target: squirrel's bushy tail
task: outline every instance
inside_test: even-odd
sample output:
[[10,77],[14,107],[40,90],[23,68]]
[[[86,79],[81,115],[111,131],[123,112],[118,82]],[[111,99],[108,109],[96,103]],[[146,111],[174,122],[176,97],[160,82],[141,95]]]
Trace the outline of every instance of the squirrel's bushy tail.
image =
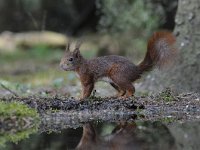
[[147,47],[147,51],[144,59],[138,66],[142,73],[143,72],[148,71],[152,69],[154,67],[162,68],[174,60],[174,56],[176,56],[177,50],[174,46],[176,39],[172,33],[165,31],[161,31],[159,32],[155,32],[151,38],[149,39]]

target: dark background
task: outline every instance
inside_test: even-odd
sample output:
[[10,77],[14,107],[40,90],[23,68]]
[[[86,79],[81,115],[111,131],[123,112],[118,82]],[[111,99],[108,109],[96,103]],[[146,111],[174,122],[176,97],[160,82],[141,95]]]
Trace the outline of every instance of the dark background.
[[[96,32],[98,31],[97,27],[101,18],[105,13],[102,8],[106,6],[101,4],[106,2],[105,0],[101,1],[96,0],[59,0],[59,2],[50,0],[1,0],[0,5],[0,32],[7,30],[15,32],[18,32],[32,30],[49,30],[64,33],[70,35],[78,35],[87,32]],[[177,0],[173,1],[161,0],[154,0],[146,1],[148,0],[143,0],[144,4],[147,3],[151,3],[155,9],[155,14],[158,8],[160,8],[164,15],[160,18],[165,21],[159,21],[159,28],[162,28],[172,30],[174,27],[174,19],[177,7]],[[132,3],[135,1],[127,1]],[[122,13],[121,11],[117,13]]]

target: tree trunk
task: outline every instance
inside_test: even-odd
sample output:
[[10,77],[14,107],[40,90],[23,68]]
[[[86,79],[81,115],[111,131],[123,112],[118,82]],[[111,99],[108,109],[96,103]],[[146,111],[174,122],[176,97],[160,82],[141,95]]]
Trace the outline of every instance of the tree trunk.
[[179,53],[177,59],[177,63],[172,67],[168,70],[164,72],[162,71],[156,72],[158,71],[152,71],[152,74],[147,78],[145,80],[142,87],[146,89],[155,91],[164,87],[173,87],[177,90],[182,91],[191,91],[200,92],[200,14],[200,0],[179,0],[178,4],[178,8],[175,21],[176,25],[174,32],[177,37],[177,48],[179,49]]

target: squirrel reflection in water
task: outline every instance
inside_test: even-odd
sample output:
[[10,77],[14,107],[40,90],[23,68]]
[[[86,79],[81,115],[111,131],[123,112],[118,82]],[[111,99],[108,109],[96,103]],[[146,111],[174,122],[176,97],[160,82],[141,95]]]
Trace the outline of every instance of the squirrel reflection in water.
[[171,134],[167,126],[159,122],[145,122],[140,125],[136,125],[135,123],[128,124],[128,123],[117,125],[110,135],[103,136],[99,136],[96,131],[93,125],[89,123],[84,125],[83,128],[83,132],[82,137],[76,149],[79,150],[156,150],[176,150],[175,141],[174,137]]

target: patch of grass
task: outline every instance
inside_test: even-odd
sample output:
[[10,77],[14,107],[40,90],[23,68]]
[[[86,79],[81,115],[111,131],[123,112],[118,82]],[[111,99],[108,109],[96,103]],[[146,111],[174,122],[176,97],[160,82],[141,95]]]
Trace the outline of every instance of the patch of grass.
[[56,60],[60,60],[61,57],[63,52],[59,49],[54,49],[47,47],[49,46],[43,45],[39,45],[30,49],[24,50],[17,50],[11,53],[1,53],[0,57],[0,61],[1,63],[5,63],[17,61],[35,60],[49,61]]
[[0,62],[1,66],[0,75],[0,82],[3,82],[3,84],[12,90],[16,91],[17,92],[24,92],[24,90],[29,89],[36,86],[52,86],[58,88],[62,86],[69,83],[74,84],[76,80],[75,76],[76,75],[69,72],[66,72],[59,69],[59,62],[62,56],[63,52],[59,49],[52,49],[45,45],[39,45],[32,48],[25,50],[17,50],[11,53],[1,53],[0,56]]
[[63,51],[59,49],[54,49],[50,48],[46,45],[40,45],[36,46],[30,49],[28,53],[29,57],[30,55],[32,59],[39,60],[37,59],[42,60],[50,61],[55,60],[60,60],[61,57],[63,53]]
[[75,73],[62,71],[59,71],[56,69],[51,68],[53,69],[48,69],[44,71],[41,71],[29,74],[23,74],[16,76],[10,75],[2,76],[0,82],[1,82],[9,87],[9,88],[18,90],[19,88],[20,87],[25,86],[30,88],[36,86],[44,86],[48,85],[56,87],[59,87],[65,84],[75,84],[77,79]]
[[[24,93],[28,92],[31,88],[31,85],[29,84],[17,83],[11,82],[4,80],[0,80],[0,84],[4,85],[4,86],[14,92],[19,93]],[[2,88],[0,85],[0,90]]]
[[35,109],[30,108],[24,104],[23,104],[19,102],[4,102],[0,101],[0,116],[3,117],[10,117],[14,116],[21,117],[30,117],[39,118],[39,115]]

